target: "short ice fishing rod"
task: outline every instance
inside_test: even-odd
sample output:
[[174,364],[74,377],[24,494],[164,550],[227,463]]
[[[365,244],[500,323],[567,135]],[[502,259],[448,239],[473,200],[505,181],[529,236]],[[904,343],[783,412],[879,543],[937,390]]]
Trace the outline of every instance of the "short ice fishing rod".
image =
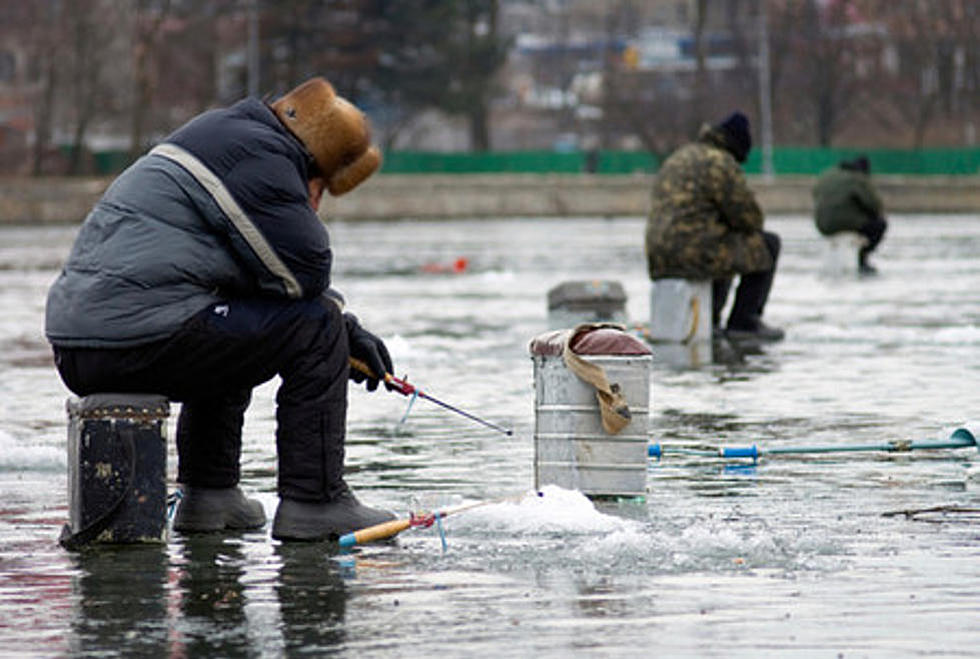
[[[397,378],[389,373],[385,373],[383,378],[384,382],[390,385],[392,389],[406,396],[420,397],[428,400],[451,411],[470,419],[487,427],[503,433],[509,436],[513,435],[513,430],[507,429],[488,421],[438,399],[409,383],[404,379]],[[351,356],[350,361],[351,366],[370,377],[377,377],[366,363]]]
[[967,428],[957,428],[947,440],[901,440],[875,444],[834,445],[760,448],[753,444],[748,447],[721,447],[714,449],[698,449],[679,447],[663,446],[659,443],[648,444],[648,457],[659,459],[669,453],[707,457],[728,458],[750,458],[754,461],[763,455],[818,454],[869,451],[881,451],[897,453],[923,449],[949,449],[974,447],[980,450],[980,442]]
[[[351,532],[339,537],[338,542],[341,549],[346,549],[359,545],[391,538],[403,531],[410,528],[427,528],[435,524],[439,527],[440,535],[443,535],[441,520],[448,516],[481,507],[504,503],[516,503],[527,497],[526,493],[521,495],[504,497],[496,499],[478,501],[440,509],[432,512],[412,513],[407,517],[393,520]],[[543,497],[543,492],[535,491],[536,496]],[[443,545],[445,550],[445,541],[443,537]]]

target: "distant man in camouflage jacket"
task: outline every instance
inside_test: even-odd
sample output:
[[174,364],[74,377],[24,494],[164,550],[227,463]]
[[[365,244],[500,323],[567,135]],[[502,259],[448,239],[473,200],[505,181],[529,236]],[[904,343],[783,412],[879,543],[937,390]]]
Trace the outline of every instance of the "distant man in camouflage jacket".
[[843,160],[835,167],[823,173],[818,180],[813,190],[815,224],[820,233],[826,236],[841,232],[858,232],[866,238],[866,244],[859,250],[858,261],[859,271],[863,274],[874,274],[878,270],[867,261],[869,255],[879,244],[887,228],[887,223],[883,215],[883,204],[870,179],[870,164],[868,158],[862,155],[852,160]]
[[713,326],[720,329],[721,317],[733,276],[741,276],[727,324],[727,334],[735,338],[748,337],[770,340],[782,339],[783,331],[762,323],[763,311],[772,285],[780,244],[778,235],[763,230],[763,215],[739,165],[744,162],[751,148],[751,137],[747,117],[736,111],[718,125],[702,127],[697,140],[678,149],[664,161],[653,182],[652,205],[646,228],[646,250],[650,279],[681,278],[713,281]]

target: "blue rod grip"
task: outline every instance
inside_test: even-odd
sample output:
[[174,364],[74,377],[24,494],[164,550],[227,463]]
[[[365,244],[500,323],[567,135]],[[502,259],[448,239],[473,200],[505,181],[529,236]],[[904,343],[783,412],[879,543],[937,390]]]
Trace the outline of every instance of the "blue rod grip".
[[724,458],[747,458],[758,459],[759,453],[757,446],[753,444],[751,447],[723,447],[719,449],[719,455]]
[[658,460],[662,457],[663,453],[660,443],[653,443],[648,445],[648,457],[655,458]]

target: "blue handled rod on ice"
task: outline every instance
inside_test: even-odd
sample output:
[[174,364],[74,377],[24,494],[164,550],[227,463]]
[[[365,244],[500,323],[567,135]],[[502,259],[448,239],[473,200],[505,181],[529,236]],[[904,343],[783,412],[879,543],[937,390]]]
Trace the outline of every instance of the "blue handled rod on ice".
[[648,444],[648,457],[659,459],[667,454],[673,454],[723,458],[750,458],[754,461],[765,455],[810,454],[820,454],[850,452],[881,451],[898,453],[924,449],[949,449],[975,447],[980,451],[980,444],[971,432],[965,428],[957,428],[947,440],[901,440],[875,444],[835,445],[815,446],[759,448],[754,444],[748,447],[721,447],[714,449],[696,449],[681,447],[663,446],[659,443]]
[[[428,400],[442,407],[490,428],[508,435],[513,435],[513,431],[492,423],[438,399],[409,383],[404,379],[397,378],[389,373],[385,373],[383,379],[388,384],[396,391],[406,396],[417,396]],[[349,360],[352,367],[373,378],[377,377],[366,363],[353,357]]]

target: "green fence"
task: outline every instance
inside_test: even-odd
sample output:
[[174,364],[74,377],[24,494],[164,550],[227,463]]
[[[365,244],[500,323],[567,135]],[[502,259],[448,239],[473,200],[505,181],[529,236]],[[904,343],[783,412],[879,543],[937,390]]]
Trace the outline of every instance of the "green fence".
[[[933,149],[913,150],[879,149],[858,150],[852,149],[825,149],[794,147],[781,147],[773,150],[773,168],[776,174],[796,174],[805,175],[816,174],[846,158],[850,159],[862,154],[867,155],[871,164],[872,172],[878,174],[931,175],[980,175],[980,149]],[[750,155],[745,167],[748,173],[761,173],[761,153],[756,148]]]
[[[587,171],[589,154],[582,152],[524,151],[474,153],[465,152],[431,152],[400,151],[385,153],[382,172],[405,174],[428,173],[574,173]],[[599,153],[595,171],[599,173],[616,174],[655,171],[658,160],[647,152],[604,151]]]
[[[654,173],[660,160],[649,152],[635,151],[600,151],[597,155],[583,152],[527,151],[488,152],[484,153],[396,151],[385,153],[382,172],[404,174],[454,173],[529,173],[538,174],[594,171],[600,174]],[[773,164],[776,175],[814,175],[846,158],[852,158],[861,153],[868,155],[874,174],[939,175],[980,175],[980,148],[908,150],[878,149],[863,150],[792,147],[777,147],[773,153]],[[128,155],[124,152],[106,151],[93,154],[94,165],[98,174],[116,174],[128,164]],[[757,147],[750,154],[744,168],[749,175],[761,173],[761,151]]]
[[[773,150],[773,167],[777,175],[814,175],[846,158],[850,159],[860,154],[868,155],[874,174],[938,175],[980,175],[980,149],[948,149],[908,150],[874,149],[865,150],[780,147]],[[588,171],[589,155],[582,152],[522,151],[478,153],[447,153],[403,151],[386,153],[382,172],[404,174],[427,173],[573,173]],[[659,159],[647,152],[623,151],[601,151],[593,168],[598,174],[624,174],[656,171]],[[755,148],[744,166],[747,173],[757,174],[762,172],[761,151]]]

